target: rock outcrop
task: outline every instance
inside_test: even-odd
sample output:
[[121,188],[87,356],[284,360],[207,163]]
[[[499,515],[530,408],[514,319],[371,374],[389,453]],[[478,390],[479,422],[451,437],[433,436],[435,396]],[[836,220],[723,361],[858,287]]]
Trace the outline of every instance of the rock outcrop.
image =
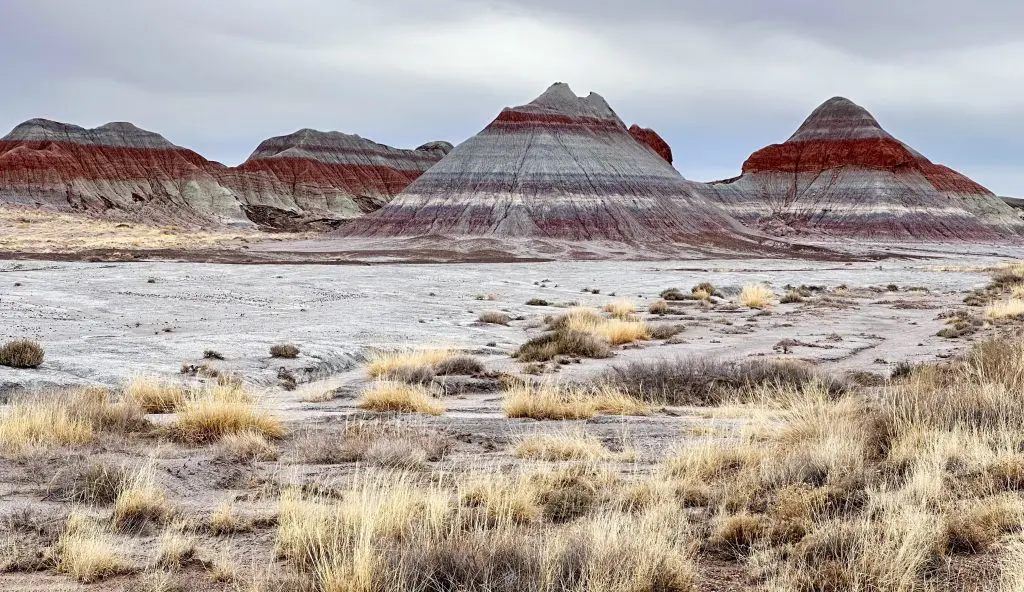
[[397,149],[353,135],[304,129],[289,135],[269,139],[263,142],[243,164],[224,173],[221,181],[239,197],[247,214],[265,224],[280,226],[301,223],[297,214],[327,222],[356,217],[377,210],[452,150],[452,145],[446,142],[432,142],[414,150]]
[[119,220],[162,221],[169,223],[197,223],[247,221],[235,196],[219,183],[217,176],[222,167],[189,150],[176,146],[157,134],[140,129],[129,123],[111,123],[92,129],[36,118],[18,126],[0,141],[0,203],[41,206],[63,211],[84,211]]
[[836,97],[819,106],[788,141],[758,150],[744,163],[741,177],[710,184],[711,191],[735,217],[747,224],[775,234],[802,234],[882,240],[963,241],[995,241],[1024,236],[1024,224],[1005,203],[984,187],[945,166],[935,164],[885,131],[865,109],[846,99]]
[[61,211],[81,211],[111,219],[160,223],[207,225],[227,223],[296,230],[327,228],[380,207],[451,150],[447,142],[434,142],[413,150],[400,150],[341,133],[305,130],[263,142],[244,164],[234,169],[206,159],[197,153],[174,145],[158,134],[124,123],[111,123],[92,129],[36,118],[22,124],[0,140],[0,204],[40,206]]
[[673,157],[671,148],[667,142],[658,134],[654,130],[647,128],[643,128],[635,124],[629,128],[630,135],[639,142],[647,146],[669,163],[673,163]]
[[720,208],[698,193],[671,165],[646,144],[638,143],[604,99],[594,93],[580,99],[565,84],[557,83],[528,105],[503,110],[483,131],[457,147],[379,211],[345,225],[340,231],[343,236],[390,237],[443,236],[606,241],[660,244],[682,243],[714,246],[746,244],[746,231]]

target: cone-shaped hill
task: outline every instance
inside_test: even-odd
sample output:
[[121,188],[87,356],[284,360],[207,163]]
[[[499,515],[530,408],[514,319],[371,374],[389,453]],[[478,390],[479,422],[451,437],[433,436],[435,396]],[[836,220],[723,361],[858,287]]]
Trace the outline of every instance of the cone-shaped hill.
[[686,180],[650,144],[638,142],[601,96],[577,97],[566,84],[557,83],[528,105],[503,110],[485,129],[456,148],[416,180],[385,207],[340,229],[341,235],[378,237],[435,235],[473,237],[555,239],[573,241],[613,241],[635,243],[681,243],[749,248],[751,240],[745,229]]
[[834,97],[816,109],[792,137],[782,144],[771,145],[754,153],[744,164],[741,177],[711,184],[712,191],[735,217],[751,226],[777,234],[803,233],[852,238],[905,241],[997,241],[1024,236],[1024,222],[992,192],[948,167],[935,164],[886,132],[869,112],[846,98]]

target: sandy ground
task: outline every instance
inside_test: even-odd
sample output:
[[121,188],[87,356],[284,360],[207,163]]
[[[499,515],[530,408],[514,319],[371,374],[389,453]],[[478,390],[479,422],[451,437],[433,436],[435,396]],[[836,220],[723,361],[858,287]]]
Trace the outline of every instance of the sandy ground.
[[[204,349],[218,350],[227,359],[210,363],[221,370],[239,373],[294,433],[338,430],[345,422],[368,417],[355,407],[356,396],[366,382],[364,363],[374,348],[449,346],[472,352],[493,372],[518,373],[522,368],[509,355],[539,330],[541,320],[571,304],[599,306],[618,299],[632,300],[643,311],[666,287],[684,289],[708,280],[727,295],[713,308],[690,302],[674,304],[671,315],[647,318],[653,324],[682,324],[686,329],[673,340],[620,349],[611,360],[581,362],[559,368],[553,379],[579,379],[628,360],[704,356],[727,358],[797,357],[836,374],[858,371],[885,376],[898,362],[924,362],[950,356],[970,345],[971,338],[948,340],[935,335],[946,324],[940,315],[962,307],[965,293],[988,282],[984,267],[1003,261],[990,255],[944,259],[843,263],[811,263],[793,260],[417,265],[338,266],[189,264],[161,262],[113,263],[0,261],[0,341],[33,337],[46,347],[46,362],[37,370],[0,369],[0,400],[22,389],[94,384],[117,387],[137,373],[176,378],[183,364],[202,364]],[[65,507],[51,498],[52,485],[75,466],[99,459],[135,465],[152,456],[160,469],[160,480],[183,515],[206,516],[227,499],[253,520],[274,515],[274,494],[283,483],[352,479],[354,465],[309,466],[290,460],[292,440],[282,444],[282,461],[241,466],[218,459],[216,451],[148,440],[140,442],[114,442],[39,458],[0,461],[0,507],[58,513]],[[650,471],[671,446],[696,437],[730,437],[753,420],[741,411],[671,408],[647,417],[602,417],[570,423],[504,419],[500,393],[470,382],[446,398],[447,414],[436,418],[416,416],[394,420],[409,428],[446,435],[456,443],[452,452],[431,471],[512,470],[517,463],[510,450],[526,434],[582,430],[601,439],[612,450],[634,450],[637,459],[622,470],[637,474]],[[272,566],[273,527],[257,527],[229,539],[200,532],[200,543],[209,555],[228,554],[237,565]],[[786,285],[822,286],[824,291],[802,303],[777,305],[763,312],[729,304],[744,284],[765,282],[781,295]],[[65,577],[0,573],[0,590],[75,589]],[[147,532],[123,539],[126,552],[139,567],[150,564],[159,532]],[[731,590],[734,567],[709,565],[705,590]],[[481,311],[501,310],[517,319],[507,327],[477,323]],[[286,361],[269,357],[269,346],[287,342],[299,345],[301,356]],[[301,383],[297,392],[281,388],[281,367]],[[127,576],[89,589],[120,590],[132,579]],[[331,401],[304,403],[306,395],[333,390]],[[545,298],[551,306],[526,306],[531,298]]]

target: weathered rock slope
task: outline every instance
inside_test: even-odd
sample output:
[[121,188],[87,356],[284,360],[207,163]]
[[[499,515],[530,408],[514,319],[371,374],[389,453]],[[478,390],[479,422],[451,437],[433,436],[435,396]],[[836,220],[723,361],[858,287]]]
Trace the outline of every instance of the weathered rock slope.
[[425,171],[451,151],[452,145],[446,142],[433,142],[412,150],[397,149],[353,135],[304,129],[289,135],[268,139],[261,144],[245,163],[222,174],[222,180],[239,198],[250,217],[275,225],[283,225],[298,212],[308,217],[318,215],[326,220],[353,218],[380,208]]
[[455,149],[379,211],[343,226],[342,236],[468,236],[502,238],[525,238],[642,243],[680,243],[721,246],[747,245],[751,239],[743,227],[699,193],[669,163],[646,144],[637,141],[602,97],[594,94],[579,99],[566,84],[557,83],[530,104],[504,110],[484,130]]
[[836,97],[819,106],[789,140],[757,151],[744,163],[740,177],[711,184],[711,195],[718,198],[734,216],[745,223],[775,234],[805,234],[878,240],[997,241],[1024,236],[1024,223],[1008,206],[987,189],[946,166],[935,164],[885,131],[865,109],[844,98]]
[[129,123],[112,123],[92,129],[35,118],[18,126],[0,141],[0,204],[33,205],[64,211],[83,211],[118,220],[157,221],[180,223],[206,223],[212,221],[246,221],[236,198],[219,183],[217,176],[221,167],[192,151],[176,146],[157,134],[140,129]]
[[164,223],[214,224],[231,223],[293,229],[325,227],[379,208],[452,149],[449,143],[435,142],[414,150],[400,150],[346,134],[305,130],[263,142],[243,165],[233,168],[213,162],[192,151],[174,145],[161,136],[126,123],[111,123],[92,130],[38,118],[21,124],[0,141],[0,204],[40,206],[61,211],[80,211],[111,219]]

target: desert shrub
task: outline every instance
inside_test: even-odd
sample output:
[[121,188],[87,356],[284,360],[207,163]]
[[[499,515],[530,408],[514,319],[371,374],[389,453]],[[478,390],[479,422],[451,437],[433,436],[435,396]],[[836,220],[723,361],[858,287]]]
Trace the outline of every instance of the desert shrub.
[[458,356],[442,361],[435,366],[435,371],[438,375],[445,376],[450,375],[471,376],[483,374],[486,371],[484,365],[478,360],[471,356]]
[[300,352],[298,347],[292,344],[278,344],[280,345],[275,345],[270,348],[270,355],[275,358],[283,358],[290,359],[297,358]]
[[685,294],[677,288],[671,288],[665,290],[660,293],[660,298],[666,301],[674,301],[693,300],[692,295]]
[[845,392],[846,386],[839,380],[820,374],[807,364],[785,360],[762,360],[724,361],[706,358],[684,358],[675,360],[639,361],[612,368],[603,375],[602,382],[645,401],[681,405],[693,404],[708,405],[718,404],[732,397],[742,396],[743,392],[766,386],[790,386],[801,388],[817,383],[823,383],[831,394]]
[[719,291],[711,282],[701,282],[691,288],[691,294],[700,299],[706,299],[707,297],[720,295]]
[[416,385],[425,386],[432,383],[436,375],[435,369],[430,366],[397,366],[390,369],[378,377],[379,379],[394,382],[399,382],[411,385]]
[[526,302],[526,306],[530,306],[545,307],[550,306],[550,303],[546,300],[538,298],[532,298]]
[[445,411],[445,407],[424,388],[419,386],[395,382],[382,381],[371,385],[364,391],[358,404],[359,408],[370,411],[381,412],[420,413],[431,415],[442,415]]
[[101,505],[113,503],[119,495],[129,475],[123,466],[100,461],[90,461],[82,465],[77,464],[68,467],[57,474],[48,486],[49,495],[62,501],[82,504]]
[[648,312],[651,314],[659,315],[659,316],[667,314],[671,312],[671,308],[665,300],[659,300],[652,303],[649,307]]
[[215,350],[205,350],[203,355],[204,359],[213,360],[224,360],[225,358],[221,353]]
[[0,365],[21,369],[30,369],[39,367],[43,363],[45,352],[38,342],[27,340],[14,340],[0,346]]
[[662,325],[653,325],[650,330],[650,338],[656,340],[667,340],[685,331],[685,325],[679,324],[662,324]]
[[517,350],[515,357],[521,362],[541,362],[551,360],[558,356],[572,356],[598,359],[611,357],[611,352],[609,342],[597,336],[579,331],[569,330],[555,330],[533,338],[528,341]]
[[795,290],[790,290],[780,299],[780,303],[785,304],[799,303],[804,302],[804,297],[799,291]]
[[772,290],[763,284],[746,284],[743,288],[739,296],[739,302],[743,305],[755,309],[763,309],[768,307],[773,303],[774,297]]
[[504,313],[496,311],[481,312],[478,318],[479,322],[487,324],[507,325],[511,322],[512,318],[508,315]]

